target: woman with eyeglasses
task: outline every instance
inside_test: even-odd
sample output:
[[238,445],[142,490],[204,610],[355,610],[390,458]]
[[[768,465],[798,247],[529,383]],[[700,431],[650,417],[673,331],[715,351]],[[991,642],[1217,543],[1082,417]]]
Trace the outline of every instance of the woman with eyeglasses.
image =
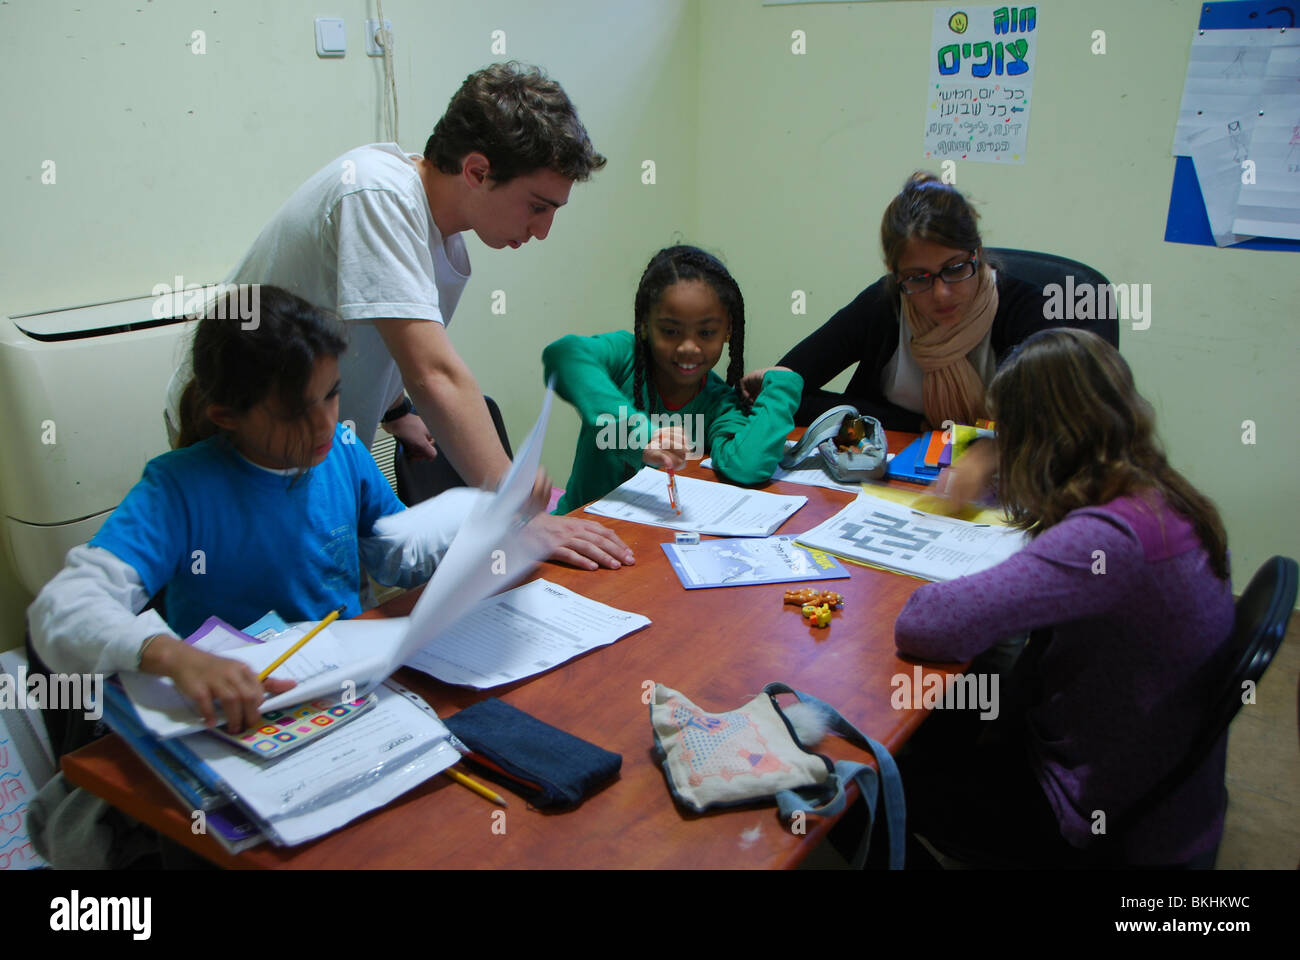
[[[985,390],[997,369],[1015,346],[1037,330],[1063,324],[1044,319],[1042,290],[996,270],[985,258],[974,208],[956,189],[926,172],[915,172],[887,207],[881,222],[881,241],[888,273],[787,353],[778,364],[802,375],[805,386],[795,423],[806,425],[830,407],[846,403],[881,421],[885,428],[913,432],[942,425],[945,419],[968,425],[985,416]],[[856,362],[857,368],[843,394],[826,391],[822,387]],[[762,370],[746,377],[760,383]],[[1089,320],[1064,325],[1089,327]]]

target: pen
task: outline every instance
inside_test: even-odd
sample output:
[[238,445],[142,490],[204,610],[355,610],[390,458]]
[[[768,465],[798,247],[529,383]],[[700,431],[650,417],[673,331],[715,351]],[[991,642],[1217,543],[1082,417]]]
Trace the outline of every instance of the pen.
[[673,469],[668,469],[668,493],[670,506],[679,516],[681,512],[675,484],[675,475]]
[[259,683],[268,678],[271,674],[275,670],[316,635],[341,615],[346,606],[342,605],[329,614],[300,640],[262,671],[259,674],[257,679]]

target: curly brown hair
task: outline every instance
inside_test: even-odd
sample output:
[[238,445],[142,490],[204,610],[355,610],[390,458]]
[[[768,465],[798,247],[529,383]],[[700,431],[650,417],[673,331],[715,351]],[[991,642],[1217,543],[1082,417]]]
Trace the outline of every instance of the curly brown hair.
[[1059,328],[1036,332],[1019,345],[989,385],[989,401],[997,422],[1000,499],[1014,525],[1036,536],[1056,524],[1074,509],[1103,504],[1122,496],[1160,494],[1168,506],[1188,519],[1207,551],[1216,576],[1228,579],[1227,537],[1216,506],[1168,463],[1155,431],[1153,407],[1137,392],[1130,367],[1113,346],[1089,331]]
[[490,162],[490,177],[500,184],[540,169],[549,169],[580,183],[605,166],[607,159],[595,151],[572,102],[559,84],[538,68],[512,61],[494,64],[469,75],[453,97],[426,144],[424,157],[445,174],[460,173],[464,157],[471,152],[482,152]]

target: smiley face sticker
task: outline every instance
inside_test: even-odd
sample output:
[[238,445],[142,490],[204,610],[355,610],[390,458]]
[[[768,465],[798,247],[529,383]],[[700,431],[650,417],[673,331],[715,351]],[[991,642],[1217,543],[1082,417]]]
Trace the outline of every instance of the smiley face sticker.
[[951,16],[948,22],[949,29],[956,34],[963,34],[967,29],[969,21],[968,15],[964,12],[958,11]]

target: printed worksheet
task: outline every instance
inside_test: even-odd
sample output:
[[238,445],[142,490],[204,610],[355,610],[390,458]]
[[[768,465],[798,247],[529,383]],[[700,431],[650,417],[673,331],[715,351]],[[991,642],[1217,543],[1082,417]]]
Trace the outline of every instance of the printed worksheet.
[[648,617],[604,605],[544,579],[539,579],[481,602],[434,641],[416,653],[404,664],[449,683],[485,689],[538,674],[599,646],[609,644],[651,623]]
[[680,512],[674,511],[669,501],[667,473],[645,465],[640,472],[600,500],[587,507],[586,512],[605,517],[716,536],[769,536],[807,502],[807,497],[773,494],[716,482],[677,476],[675,482]]
[[1006,527],[976,523],[919,512],[865,493],[831,519],[796,537],[800,543],[846,558],[934,581],[941,581],[978,572],[998,564],[1018,551],[1025,543],[1023,532]]

